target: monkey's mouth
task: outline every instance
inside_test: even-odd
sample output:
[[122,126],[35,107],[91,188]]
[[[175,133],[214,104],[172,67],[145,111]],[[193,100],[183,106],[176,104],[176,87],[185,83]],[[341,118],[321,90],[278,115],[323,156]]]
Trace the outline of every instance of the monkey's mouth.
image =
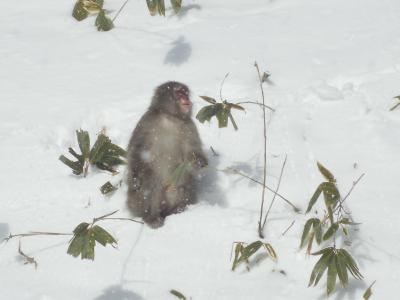
[[187,94],[185,93],[178,93],[179,101],[180,105],[187,110],[190,110],[192,106],[192,104]]

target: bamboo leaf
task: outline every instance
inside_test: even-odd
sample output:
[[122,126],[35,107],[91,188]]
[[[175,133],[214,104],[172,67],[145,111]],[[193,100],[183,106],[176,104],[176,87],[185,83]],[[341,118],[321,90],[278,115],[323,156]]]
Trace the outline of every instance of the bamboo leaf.
[[108,155],[119,156],[126,157],[127,155],[127,151],[121,147],[117,145],[110,142],[109,146],[107,150]]
[[83,222],[78,225],[73,231],[74,235],[70,242],[70,244],[68,248],[67,253],[73,256],[73,257],[77,257],[82,254],[82,252],[85,246],[86,240],[86,238],[88,234],[88,228],[89,224],[85,222]]
[[191,170],[191,166],[190,162],[186,161],[178,165],[176,169],[174,171],[170,176],[166,183],[164,185],[168,187],[172,186],[173,187],[177,187],[182,184],[182,180],[187,173]]
[[362,279],[363,277],[359,270],[359,269],[355,261],[349,253],[344,249],[339,249],[338,252],[342,257],[343,261],[345,264],[347,268],[353,276],[354,278],[358,279]]
[[329,247],[325,248],[319,251],[312,253],[311,254],[311,255],[315,256],[327,253],[328,252],[332,252],[334,248],[332,247]]
[[73,256],[74,257],[78,257],[81,253],[82,246],[83,244],[83,236],[75,236],[70,242],[67,252],[67,254],[69,254]]
[[315,232],[313,230],[310,234],[308,241],[306,253],[309,254],[311,253],[313,241],[314,241]]
[[218,124],[219,128],[223,128],[227,127],[228,123],[228,119],[230,111],[225,105],[222,109],[217,112],[216,116],[218,120]]
[[322,192],[321,185],[323,184],[321,184],[314,193],[312,197],[309,202],[306,212],[307,214],[310,211],[318,199]]
[[318,219],[319,223],[320,224],[314,224],[313,226],[315,234],[315,238],[317,242],[317,244],[320,244],[322,241],[322,225],[320,221]]
[[349,218],[343,218],[338,222],[345,225],[360,225],[361,223],[352,222]]
[[333,252],[331,248],[326,248],[325,251],[315,265],[312,271],[309,282],[309,288],[312,284],[316,285],[328,266],[329,259],[330,259],[333,254]]
[[216,104],[217,102],[214,98],[206,96],[199,96],[199,97],[208,102],[212,104]]
[[104,9],[101,9],[96,19],[95,24],[99,32],[100,31],[108,31],[115,27],[111,19],[107,16],[106,15]]
[[88,158],[89,158],[90,150],[90,140],[89,135],[87,131],[79,130],[79,131],[77,130],[76,132],[78,143],[80,149],[84,160]]
[[99,162],[95,164],[97,168],[100,168],[98,169],[103,170],[111,172],[113,174],[117,174],[118,172],[112,167],[106,164],[104,164],[100,162]]
[[121,158],[116,156],[113,156],[106,154],[102,157],[101,158],[101,163],[104,165],[111,166],[122,165],[126,164],[126,162],[125,160]]
[[245,111],[245,110],[246,109],[241,106],[237,104],[226,102],[224,103],[228,106],[229,106],[230,109],[233,108],[238,110]]
[[181,8],[182,0],[170,0],[172,7],[175,13],[178,14]]
[[307,239],[307,238],[309,235],[313,222],[314,219],[310,219],[305,223],[302,235],[301,240],[300,248],[302,248],[306,245]]
[[165,16],[165,5],[164,0],[158,0],[158,4],[157,6],[159,15],[161,16]]
[[331,182],[325,182],[320,185],[320,186],[323,192],[326,206],[330,206],[335,207],[340,198],[340,194],[335,184]]
[[258,251],[258,249],[264,244],[260,241],[256,241],[250,244],[243,248],[242,255],[239,260],[241,261],[246,260],[248,260],[252,255]]
[[335,234],[339,227],[338,223],[335,223],[331,225],[323,236],[323,240],[325,241],[332,237]]
[[93,235],[89,230],[88,233],[83,236],[82,239],[81,259],[87,259],[94,260],[94,254],[95,240]]
[[87,0],[82,0],[84,7],[88,12],[93,14],[95,13],[99,13],[99,12],[102,8],[103,4],[103,1]]
[[155,16],[157,12],[158,0],[146,0],[147,5],[150,13],[152,15],[150,16]]
[[103,195],[106,195],[111,193],[117,190],[118,188],[114,186],[114,185],[109,182],[111,181],[108,181],[100,187],[100,190]]
[[72,169],[72,170],[75,175],[79,175],[83,173],[83,164],[82,164],[78,161],[72,161],[63,155],[62,154],[59,158],[59,160],[65,164]]
[[348,236],[348,232],[347,228],[343,227],[342,228],[343,234],[346,236]]
[[81,235],[85,233],[90,224],[85,222],[83,222],[79,224],[73,231],[74,235]]
[[243,252],[244,247],[243,244],[244,243],[237,243],[235,249],[235,255],[232,267],[232,272],[236,268],[239,263],[239,259]]
[[179,299],[184,300],[186,300],[186,298],[183,294],[176,290],[172,289],[171,291],[170,289],[170,293],[175,296]]
[[87,18],[89,14],[87,10],[84,7],[83,1],[82,0],[78,0],[75,4],[75,5],[73,9],[72,15],[76,20],[81,21]]
[[109,138],[105,135],[101,133],[100,133],[90,153],[90,162],[94,164],[98,162],[101,162],[102,157],[105,155],[107,147],[111,142]]
[[271,244],[267,243],[265,243],[263,244],[269,256],[275,261],[277,260],[277,256],[276,253]]
[[117,242],[114,237],[101,227],[97,225],[95,225],[91,230],[93,234],[94,239],[99,243],[104,246],[108,245],[106,244],[110,244],[114,247],[117,243]]
[[330,260],[328,267],[327,280],[327,295],[330,295],[333,291],[335,287],[336,283],[337,272],[335,260],[335,256],[334,254]]
[[391,108],[390,111],[392,111],[396,109],[396,108],[400,106],[400,102],[398,103]]
[[82,165],[84,164],[84,160],[83,155],[79,155],[79,154],[75,152],[73,148],[69,147],[68,149],[69,153],[75,157]]
[[213,116],[217,116],[216,115],[222,108],[222,104],[216,104],[214,105],[206,106],[201,109],[196,116],[196,120],[197,119],[202,123],[204,123],[206,121],[210,121]]
[[317,162],[317,164],[318,168],[321,173],[329,182],[334,183],[336,182],[336,180],[330,171],[321,164],[322,163]]
[[337,255],[335,255],[335,262],[338,276],[342,287],[346,287],[348,284],[348,276],[346,267],[343,261],[341,256]]
[[371,296],[373,294],[372,291],[372,287],[375,283],[377,281],[374,281],[367,289],[363,295],[364,300],[368,300]]

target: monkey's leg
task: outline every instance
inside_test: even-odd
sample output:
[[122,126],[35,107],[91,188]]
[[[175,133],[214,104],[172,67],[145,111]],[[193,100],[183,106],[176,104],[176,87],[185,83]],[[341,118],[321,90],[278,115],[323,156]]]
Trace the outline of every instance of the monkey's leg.
[[185,185],[179,187],[174,190],[174,192],[171,191],[167,192],[168,205],[165,211],[166,215],[175,214],[184,211],[187,205],[196,203],[197,201],[196,193],[196,189],[192,180],[185,182]]
[[146,209],[144,200],[144,196],[142,192],[141,191],[137,189],[133,189],[129,188],[128,191],[128,197],[127,204],[129,209],[134,216],[139,217],[143,217]]
[[155,228],[161,227],[164,223],[165,216],[163,213],[163,207],[165,204],[165,191],[160,185],[150,190],[145,191],[146,196],[144,200],[147,208],[144,213],[143,219],[150,227]]

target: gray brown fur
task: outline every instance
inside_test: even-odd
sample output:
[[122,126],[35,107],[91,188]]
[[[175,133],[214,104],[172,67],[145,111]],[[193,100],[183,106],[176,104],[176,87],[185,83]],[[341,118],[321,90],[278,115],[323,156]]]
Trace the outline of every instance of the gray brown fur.
[[[175,82],[167,82],[157,88],[148,111],[143,115],[133,132],[128,147],[128,207],[134,216],[141,217],[149,225],[155,228],[161,226],[166,216],[182,211],[188,205],[196,202],[196,187],[195,176],[198,169],[207,165],[207,160],[203,152],[200,138],[195,125],[191,118],[191,111],[183,113],[174,91],[179,88],[185,90],[189,95],[189,90],[185,85]],[[175,188],[168,187],[168,180],[179,165],[188,161],[192,162],[192,171],[186,173]]]

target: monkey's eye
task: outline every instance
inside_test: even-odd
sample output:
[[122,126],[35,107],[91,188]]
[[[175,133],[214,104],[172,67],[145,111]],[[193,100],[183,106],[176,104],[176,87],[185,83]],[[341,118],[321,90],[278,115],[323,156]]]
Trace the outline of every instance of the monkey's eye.
[[189,94],[187,90],[182,88],[175,91],[175,92],[178,99],[182,101],[182,100],[187,101],[189,100]]

